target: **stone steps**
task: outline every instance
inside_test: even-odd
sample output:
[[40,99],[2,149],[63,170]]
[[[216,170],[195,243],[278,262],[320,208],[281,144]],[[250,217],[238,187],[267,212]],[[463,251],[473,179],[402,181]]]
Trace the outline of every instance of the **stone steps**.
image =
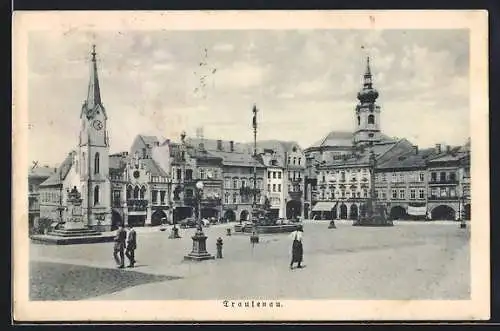
[[91,229],[59,229],[48,233],[48,235],[52,236],[71,237],[94,236],[98,236],[102,234],[101,233],[95,230]]
[[31,242],[36,244],[55,245],[85,244],[98,243],[110,242],[114,241],[115,234],[100,234],[89,236],[88,235],[82,236],[76,236],[66,237],[58,235],[35,235],[31,236]]

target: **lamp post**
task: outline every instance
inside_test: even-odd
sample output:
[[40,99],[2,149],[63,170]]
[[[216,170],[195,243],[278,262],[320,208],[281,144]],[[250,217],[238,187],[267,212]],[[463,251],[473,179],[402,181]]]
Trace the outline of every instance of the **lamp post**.
[[201,221],[201,201],[203,190],[204,185],[202,181],[198,181],[196,184],[196,197],[198,209],[198,223],[196,232],[192,238],[193,242],[192,251],[187,255],[183,258],[186,260],[202,261],[205,260],[214,259],[215,257],[208,253],[206,249],[206,244],[207,236],[203,232]]

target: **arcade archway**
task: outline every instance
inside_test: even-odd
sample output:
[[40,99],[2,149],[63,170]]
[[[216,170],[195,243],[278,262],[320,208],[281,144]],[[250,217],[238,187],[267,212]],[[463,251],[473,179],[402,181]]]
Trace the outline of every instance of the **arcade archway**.
[[455,220],[455,210],[451,207],[447,205],[439,205],[432,210],[431,213],[432,220]]
[[123,220],[119,212],[115,210],[112,210],[111,225],[111,230],[116,230],[121,225],[119,224],[123,224]]
[[463,216],[465,220],[470,220],[471,218],[471,208],[470,204],[465,204],[464,207],[464,212]]
[[403,207],[399,206],[395,206],[391,208],[390,213],[390,217],[392,220],[401,219],[405,219],[407,215],[407,213],[405,209]]
[[289,219],[297,219],[301,214],[302,210],[301,206],[301,202],[296,200],[290,200],[286,205],[286,218]]
[[347,206],[344,204],[343,203],[340,207],[340,219],[347,219]]
[[354,220],[358,219],[358,206],[356,204],[352,204],[350,208],[350,218]]
[[[157,210],[152,214],[151,219],[151,224],[152,226],[156,226],[160,225],[165,221],[167,216],[163,210]],[[165,220],[162,220],[163,219]]]
[[201,217],[204,218],[218,218],[218,210],[214,208],[213,208],[206,207],[201,209]]
[[243,210],[242,212],[241,210],[240,217],[240,221],[248,221],[248,216],[249,214],[247,210]]
[[226,222],[234,222],[236,220],[236,216],[233,210],[226,210],[224,214],[224,218]]
[[193,209],[190,207],[176,207],[173,211],[173,219],[175,223],[177,223],[186,218],[191,217],[192,217],[193,213]]

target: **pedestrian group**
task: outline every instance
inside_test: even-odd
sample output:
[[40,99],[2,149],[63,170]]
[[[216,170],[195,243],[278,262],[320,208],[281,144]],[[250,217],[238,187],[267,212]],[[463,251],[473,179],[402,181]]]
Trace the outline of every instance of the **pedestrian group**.
[[118,230],[114,239],[114,251],[113,255],[116,262],[118,268],[125,268],[125,255],[129,261],[129,265],[126,267],[134,267],[136,262],[135,257],[135,251],[137,247],[137,237],[136,232],[131,225],[127,225],[128,231],[125,230],[123,224],[121,224]]

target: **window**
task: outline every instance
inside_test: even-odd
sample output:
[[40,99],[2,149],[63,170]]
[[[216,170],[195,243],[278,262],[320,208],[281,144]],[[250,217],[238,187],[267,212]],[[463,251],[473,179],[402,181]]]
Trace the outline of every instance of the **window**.
[[415,189],[411,189],[410,192],[410,199],[416,199],[416,191]]
[[298,165],[301,165],[301,158],[298,158]]
[[378,200],[379,196],[379,191],[377,190],[375,190],[375,196]]
[[293,163],[295,166],[296,162],[296,157],[293,157]]
[[236,204],[237,202],[237,196],[235,193],[233,196],[233,204]]
[[440,172],[440,181],[442,182],[446,181],[446,172]]
[[140,195],[140,199],[144,199],[145,197],[146,188],[143,186],[142,188],[141,186]]
[[364,189],[363,192],[363,197],[366,198],[368,197],[368,193],[366,189]]
[[392,173],[392,181],[390,182],[394,183],[397,182],[397,174],[396,173]]
[[404,182],[405,180],[405,178],[404,173],[399,173],[399,182]]
[[456,174],[455,172],[451,172],[449,175],[450,182],[451,181],[455,181],[456,179]]
[[186,197],[188,198],[192,198],[193,196],[193,190],[191,189],[187,189],[185,192]]
[[132,199],[132,192],[133,190],[131,186],[129,186],[131,185],[127,186],[126,193],[126,198],[127,200]]
[[393,189],[392,192],[392,197],[393,199],[397,199],[397,190]]
[[341,181],[345,181],[345,173],[343,170],[341,173]]
[[357,193],[357,197],[360,198],[361,197],[361,193],[359,190]]
[[233,189],[237,189],[238,187],[238,183],[237,179],[233,179]]
[[374,115],[369,115],[368,118],[368,124],[373,124],[375,123],[375,119]]
[[384,199],[384,201],[387,197],[387,195],[385,191],[383,191],[382,194],[382,199]]
[[268,179],[272,178],[271,177],[271,172],[268,172]]
[[157,195],[158,191],[156,190],[152,190],[151,192],[152,198],[152,200],[151,198],[153,204],[157,204],[158,200],[157,202]]
[[291,157],[288,157],[288,164],[292,163],[291,162]]
[[139,188],[137,185],[134,189],[134,199],[139,199]]
[[385,182],[387,180],[386,175],[386,173],[383,173],[381,174],[382,180],[383,181]]
[[420,182],[424,182],[425,180],[425,174],[421,172],[420,174],[419,172],[419,180]]
[[143,159],[144,158],[146,158],[146,148],[142,148]]
[[94,173],[97,174],[99,173],[100,163],[100,158],[99,160],[100,156],[98,152],[96,154],[95,152],[94,167]]
[[225,204],[229,204],[230,198],[230,194],[228,193],[226,193],[224,197],[224,200]]
[[406,190],[403,189],[399,190],[399,199],[405,199],[405,191]]
[[450,197],[456,197],[456,189],[454,188],[450,188]]
[[357,119],[358,126],[360,126],[360,116],[358,116]]
[[246,183],[244,179],[242,179],[241,182],[241,186],[242,188],[246,187]]
[[436,182],[437,180],[437,174],[434,172],[432,172],[431,175],[431,180],[432,182]]
[[182,171],[181,169],[177,169],[177,179],[180,181],[182,178]]
[[424,189],[419,189],[419,199],[423,199],[425,198],[425,194]]
[[345,192],[343,189],[341,192],[341,197],[344,198],[345,198]]
[[276,191],[281,192],[281,184],[278,184],[278,190]]
[[277,175],[276,172],[273,171],[273,179],[276,179]]
[[99,202],[99,186],[95,186],[94,191],[94,205],[97,205]]
[[160,191],[160,200],[161,204],[165,204],[165,200],[166,192],[164,191]]
[[281,174],[282,176],[281,172],[282,171],[278,172],[278,179],[281,179]]
[[276,184],[272,184],[273,192],[276,192]]
[[441,188],[440,192],[440,196],[442,197],[446,197],[447,196],[447,192],[446,188]]
[[193,170],[191,169],[187,169],[185,173],[185,179],[188,180],[192,180],[193,178]]
[[267,185],[268,189],[268,192],[271,192],[271,184],[269,184]]
[[326,182],[326,179],[324,173],[322,176],[322,182]]
[[205,169],[201,168],[200,169],[200,179],[205,179]]

